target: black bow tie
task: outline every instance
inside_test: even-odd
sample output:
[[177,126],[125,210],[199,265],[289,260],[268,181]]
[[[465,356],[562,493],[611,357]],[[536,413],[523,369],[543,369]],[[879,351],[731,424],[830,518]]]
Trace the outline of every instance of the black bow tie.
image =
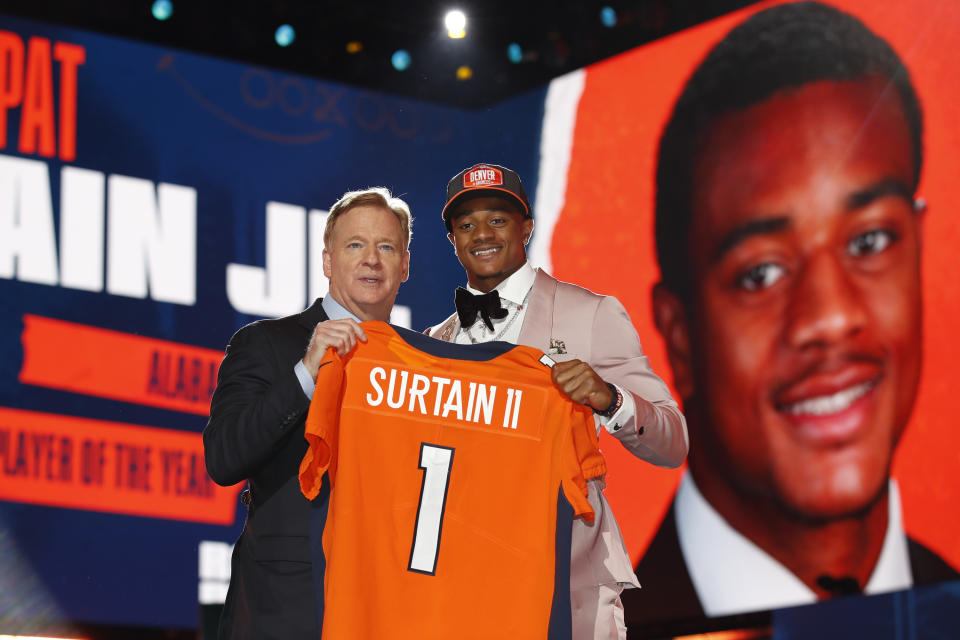
[[857,580],[850,576],[844,576],[836,577],[825,574],[817,577],[816,582],[818,586],[834,596],[839,596],[856,594],[860,594],[863,592]]
[[484,323],[491,332],[493,331],[492,319],[502,319],[508,315],[508,311],[501,307],[499,295],[496,290],[480,295],[474,295],[462,287],[457,287],[455,294],[455,303],[458,316],[462,325],[465,329],[476,322],[478,311]]

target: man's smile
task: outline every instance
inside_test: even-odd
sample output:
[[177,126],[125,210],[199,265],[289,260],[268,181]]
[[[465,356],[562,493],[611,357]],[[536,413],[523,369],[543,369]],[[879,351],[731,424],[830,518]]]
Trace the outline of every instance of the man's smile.
[[813,397],[805,400],[780,406],[778,410],[794,415],[815,415],[819,416],[837,413],[848,408],[858,399],[870,391],[876,385],[873,380],[848,387],[832,394]]
[[481,258],[492,256],[498,253],[502,250],[502,247],[485,247],[481,248],[475,248],[470,251],[471,255],[476,257]]
[[791,425],[794,434],[809,442],[828,445],[835,445],[855,441],[870,425],[878,390],[884,378],[882,362],[872,357],[851,356],[849,360],[830,363],[822,363],[787,385],[774,395],[774,404],[777,411]]

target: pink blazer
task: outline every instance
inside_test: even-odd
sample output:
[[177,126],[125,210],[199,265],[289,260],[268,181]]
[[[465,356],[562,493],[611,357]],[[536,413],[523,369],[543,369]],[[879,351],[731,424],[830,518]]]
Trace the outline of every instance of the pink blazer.
[[[678,467],[687,456],[688,442],[685,420],[665,383],[653,372],[642,350],[638,335],[625,309],[616,298],[596,294],[576,285],[559,281],[542,270],[538,270],[517,342],[543,350],[557,361],[579,359],[589,363],[604,380],[616,384],[633,395],[636,406],[636,417],[625,423],[612,435],[637,457],[662,467]],[[571,574],[571,589],[604,584],[638,585],[631,562],[615,519],[602,491],[603,480],[589,483],[589,499],[597,514],[593,525],[578,519],[574,522]],[[427,330],[427,334],[446,341],[452,340],[460,328],[458,317],[454,314],[440,324]]]

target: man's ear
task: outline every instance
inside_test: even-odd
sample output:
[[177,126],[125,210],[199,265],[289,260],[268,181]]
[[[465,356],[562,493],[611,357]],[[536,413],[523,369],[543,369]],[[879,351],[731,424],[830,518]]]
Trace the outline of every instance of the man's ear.
[[913,202],[913,206],[916,223],[918,245],[922,251],[924,245],[924,239],[925,223],[927,216],[928,205],[925,199],[921,197],[916,197]]
[[525,218],[522,225],[523,231],[523,236],[525,239],[524,245],[531,239],[534,227],[534,220],[531,218]]
[[452,231],[447,234],[447,237],[450,243],[455,247],[456,247],[455,239],[453,233],[452,235]]
[[665,341],[668,357],[674,376],[674,385],[681,397],[687,399],[693,396],[694,386],[691,357],[690,330],[686,309],[678,296],[661,282],[654,286],[652,292],[652,307],[655,325]]
[[328,251],[325,247],[322,252],[322,260],[323,272],[324,276],[330,279],[332,271],[331,270],[331,258]]
[[407,281],[409,276],[409,272],[410,254],[409,250],[405,250],[402,260],[402,266],[401,283]]

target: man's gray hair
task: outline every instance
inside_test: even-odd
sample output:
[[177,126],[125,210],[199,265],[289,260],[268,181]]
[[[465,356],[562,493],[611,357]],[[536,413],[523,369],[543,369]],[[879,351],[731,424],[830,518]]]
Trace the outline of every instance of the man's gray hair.
[[333,229],[338,218],[353,208],[361,206],[379,206],[389,209],[397,218],[400,224],[404,242],[403,250],[408,250],[412,237],[412,217],[409,207],[405,201],[392,195],[389,189],[382,187],[373,187],[365,189],[347,192],[331,207],[324,231],[324,244],[328,245]]

